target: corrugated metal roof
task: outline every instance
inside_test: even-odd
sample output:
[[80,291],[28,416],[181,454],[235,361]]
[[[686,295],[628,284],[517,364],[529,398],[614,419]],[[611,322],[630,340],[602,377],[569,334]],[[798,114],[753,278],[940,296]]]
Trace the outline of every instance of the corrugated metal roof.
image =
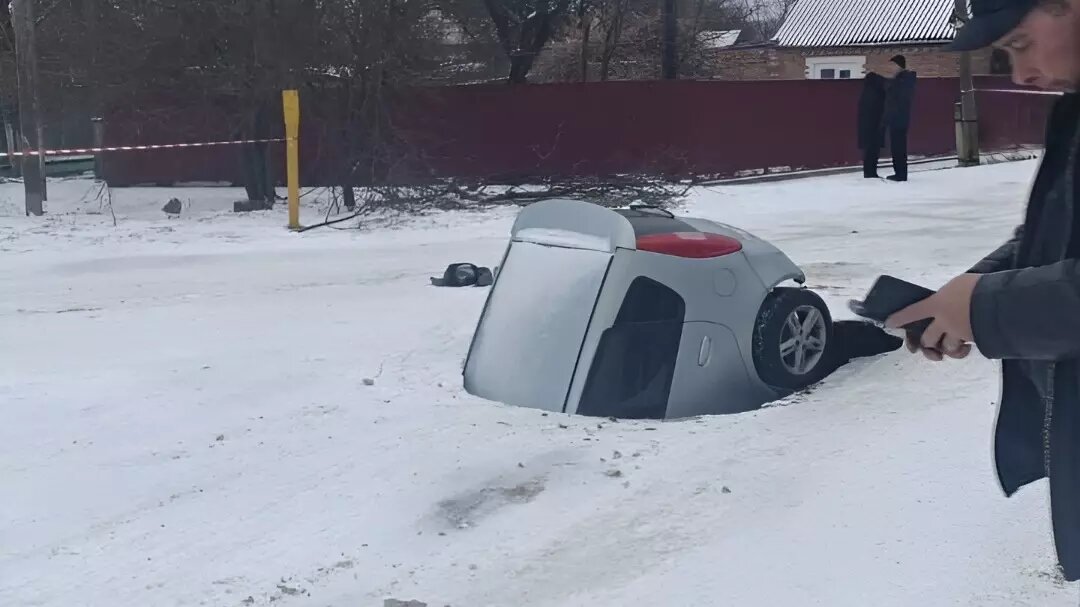
[[779,46],[818,47],[946,42],[954,37],[954,29],[950,22],[955,5],[954,0],[799,0],[774,38]]

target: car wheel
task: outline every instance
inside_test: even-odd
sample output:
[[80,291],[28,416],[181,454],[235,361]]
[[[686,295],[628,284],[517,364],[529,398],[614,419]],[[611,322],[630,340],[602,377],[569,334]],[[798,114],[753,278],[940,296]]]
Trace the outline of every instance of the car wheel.
[[761,380],[774,387],[792,390],[802,389],[820,381],[829,373],[833,328],[831,316],[825,302],[814,293],[805,289],[776,288],[766,298],[759,313],[754,331],[753,352],[756,369]]

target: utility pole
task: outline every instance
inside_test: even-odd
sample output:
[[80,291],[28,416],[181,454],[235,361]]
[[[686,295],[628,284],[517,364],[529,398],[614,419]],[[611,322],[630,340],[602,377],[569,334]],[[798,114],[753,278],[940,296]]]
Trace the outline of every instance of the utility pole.
[[[40,152],[40,125],[38,119],[36,69],[37,60],[35,30],[34,0],[12,0],[13,28],[16,40],[16,51],[21,150],[25,154],[32,152]],[[24,184],[26,215],[43,216],[44,187],[42,158],[35,154],[21,156],[22,171]]]
[[674,80],[678,78],[678,61],[676,0],[662,0],[662,77],[666,80]]
[[[959,166],[974,166],[980,164],[980,157],[978,131],[978,118],[972,71],[972,58],[970,52],[965,51],[960,54],[959,62],[960,100],[954,112],[954,116],[956,127],[956,141]],[[955,11],[954,24],[963,27],[969,18],[967,6],[967,0],[955,0]]]
[[18,157],[14,154],[18,151],[15,138],[15,130],[12,122],[13,118],[11,113],[6,107],[3,114],[5,144],[8,160],[11,164],[12,172],[12,176],[20,176],[21,172]]

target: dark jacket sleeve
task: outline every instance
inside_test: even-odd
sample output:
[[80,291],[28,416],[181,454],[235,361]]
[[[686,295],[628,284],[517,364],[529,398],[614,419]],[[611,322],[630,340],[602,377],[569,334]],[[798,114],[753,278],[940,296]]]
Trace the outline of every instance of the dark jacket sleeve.
[[888,88],[885,111],[885,123],[892,128],[909,128],[916,78],[916,73],[904,70],[891,83]]
[[858,145],[860,149],[866,149],[872,147],[880,147],[883,140],[882,134],[885,97],[885,78],[871,71],[865,77],[862,91],[859,100],[857,116],[857,123]]
[[1023,234],[1024,226],[1019,226],[1014,230],[1014,234],[1012,238],[1000,247],[981,260],[970,269],[967,273],[982,274],[988,274],[1005,270],[1011,269],[1016,251]]
[[1069,259],[1051,265],[985,274],[979,280],[974,291],[971,304],[971,321],[975,343],[984,356],[993,359],[1010,359],[1059,360],[1080,356],[1080,260]]
[[910,113],[914,97],[914,93],[916,82],[916,76],[914,72],[906,71],[898,79],[898,88],[897,95],[900,109],[906,113]]

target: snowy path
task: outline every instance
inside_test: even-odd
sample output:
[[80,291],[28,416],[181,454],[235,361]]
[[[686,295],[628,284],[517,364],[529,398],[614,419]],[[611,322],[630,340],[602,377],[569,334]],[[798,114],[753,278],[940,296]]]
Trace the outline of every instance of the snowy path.
[[[989,454],[997,382],[995,365],[979,358],[940,367],[898,354],[846,367],[813,393],[752,414],[662,424],[575,419],[477,401],[460,390],[460,366],[485,290],[432,289],[426,279],[452,261],[497,264],[513,214],[445,215],[382,231],[291,234],[279,229],[284,217],[235,217],[215,211],[230,201],[227,193],[195,190],[190,218],[157,220],[160,192],[118,192],[119,228],[104,216],[62,215],[31,221],[11,213],[12,202],[0,206],[0,404],[0,605],[259,605],[378,606],[384,598],[419,599],[433,606],[962,605],[1074,605],[1077,592],[1055,578],[1044,487],[1040,485],[1006,501],[997,489]],[[846,299],[861,292],[884,270],[936,286],[1000,243],[1018,220],[1034,164],[1026,163],[923,173],[906,186],[843,177],[701,190],[685,211],[728,221],[774,241],[800,263],[840,316]],[[77,198],[78,182],[52,186],[53,198]]]

